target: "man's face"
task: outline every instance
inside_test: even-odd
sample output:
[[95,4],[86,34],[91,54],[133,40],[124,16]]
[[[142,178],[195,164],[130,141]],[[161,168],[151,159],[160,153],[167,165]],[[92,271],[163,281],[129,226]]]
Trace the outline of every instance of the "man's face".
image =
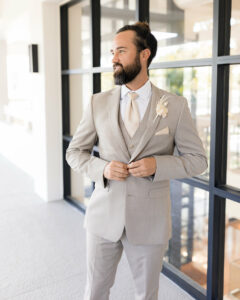
[[113,60],[112,58],[114,73],[114,78],[115,84],[120,85],[125,84],[130,82],[138,75],[142,68],[140,60],[140,55],[136,48],[135,43],[134,45],[135,32],[129,30],[127,31],[121,32],[116,35],[113,42],[113,48],[111,51],[113,55]]

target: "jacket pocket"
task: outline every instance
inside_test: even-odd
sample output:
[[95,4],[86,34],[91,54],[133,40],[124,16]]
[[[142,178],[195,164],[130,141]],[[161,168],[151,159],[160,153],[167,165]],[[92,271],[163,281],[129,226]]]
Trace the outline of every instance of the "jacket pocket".
[[166,197],[170,192],[169,185],[169,181],[162,181],[160,185],[159,183],[157,184],[161,186],[157,186],[150,188],[148,193],[150,198],[153,197],[151,198],[155,198]]

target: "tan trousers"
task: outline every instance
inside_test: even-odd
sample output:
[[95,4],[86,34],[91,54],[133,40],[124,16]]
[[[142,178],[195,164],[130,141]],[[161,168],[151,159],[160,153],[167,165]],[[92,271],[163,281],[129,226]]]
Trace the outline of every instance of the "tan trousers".
[[124,229],[123,235],[120,240],[116,242],[112,242],[97,236],[87,231],[87,281],[85,291],[84,300],[109,300],[110,289],[114,283],[117,267],[124,249],[133,276],[135,287],[135,300],[157,300],[158,298],[159,279],[163,261],[163,257],[167,248],[167,245],[134,245],[129,243]]

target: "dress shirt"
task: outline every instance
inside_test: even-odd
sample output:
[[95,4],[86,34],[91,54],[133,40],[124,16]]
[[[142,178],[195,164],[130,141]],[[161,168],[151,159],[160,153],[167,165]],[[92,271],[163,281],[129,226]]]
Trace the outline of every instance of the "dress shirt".
[[[135,92],[139,95],[136,99],[135,101],[136,101],[139,111],[140,116],[140,120],[142,120],[145,113],[152,94],[150,80],[148,80],[142,87],[134,91]],[[123,121],[124,121],[126,106],[127,102],[131,100],[129,98],[128,96],[128,92],[134,92],[128,88],[127,87],[126,85],[122,85],[121,88],[120,108],[121,116]]]

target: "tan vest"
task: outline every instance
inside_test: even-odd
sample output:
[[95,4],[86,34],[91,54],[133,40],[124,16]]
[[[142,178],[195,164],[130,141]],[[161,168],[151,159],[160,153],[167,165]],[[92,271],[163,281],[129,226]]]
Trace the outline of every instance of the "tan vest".
[[150,100],[142,120],[141,120],[138,128],[133,137],[131,138],[128,133],[125,126],[121,116],[121,112],[119,108],[119,125],[122,132],[123,137],[129,153],[130,155],[131,156],[134,151],[136,147],[146,128],[146,125],[149,117],[150,107],[151,106],[150,104],[151,100]]

